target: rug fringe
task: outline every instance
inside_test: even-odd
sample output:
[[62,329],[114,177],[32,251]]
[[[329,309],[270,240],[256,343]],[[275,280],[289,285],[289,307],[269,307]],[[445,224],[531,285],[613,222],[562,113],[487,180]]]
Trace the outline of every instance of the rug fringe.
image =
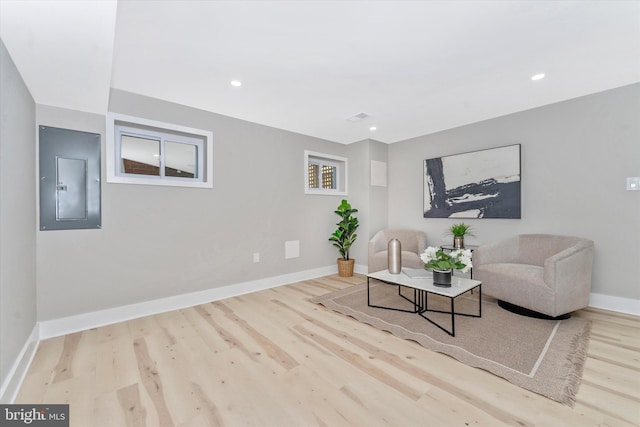
[[565,378],[565,383],[560,402],[574,408],[577,393],[581,383],[585,362],[587,358],[588,348],[592,324],[590,320],[585,326],[583,332],[574,336],[570,344],[570,351],[565,362],[565,366],[571,367],[572,374]]

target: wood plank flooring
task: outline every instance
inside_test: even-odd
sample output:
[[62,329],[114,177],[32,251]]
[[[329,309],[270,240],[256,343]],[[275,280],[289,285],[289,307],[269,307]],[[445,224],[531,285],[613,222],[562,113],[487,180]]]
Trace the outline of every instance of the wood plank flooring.
[[410,341],[405,341],[309,302],[308,298],[365,281],[364,275],[346,279],[330,276],[46,340],[41,343],[15,403],[69,403],[72,427],[162,426],[546,426],[640,426],[640,318],[596,309],[583,310],[576,314],[594,321],[584,377],[573,409],[520,388],[485,371],[469,367],[445,355],[431,352]]

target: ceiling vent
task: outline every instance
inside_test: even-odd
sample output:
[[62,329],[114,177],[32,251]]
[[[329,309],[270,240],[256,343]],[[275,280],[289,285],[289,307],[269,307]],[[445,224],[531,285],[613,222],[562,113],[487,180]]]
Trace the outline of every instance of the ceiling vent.
[[347,121],[355,123],[363,120],[368,117],[370,116],[365,113],[362,112],[346,119]]

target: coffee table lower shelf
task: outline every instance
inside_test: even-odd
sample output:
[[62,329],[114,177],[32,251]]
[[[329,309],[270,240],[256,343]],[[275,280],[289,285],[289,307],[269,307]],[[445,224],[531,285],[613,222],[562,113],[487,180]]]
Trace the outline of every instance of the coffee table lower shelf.
[[[482,298],[481,283],[468,290],[458,295],[452,296],[437,292],[396,283],[377,278],[373,279],[386,284],[398,286],[398,295],[414,305],[412,310],[402,309],[391,307],[375,305],[371,303],[370,286],[371,277],[367,276],[367,305],[370,307],[397,311],[417,314],[432,324],[445,332],[451,336],[455,337],[455,315],[460,316],[473,317],[477,318],[482,317],[481,302]],[[455,312],[455,299],[459,296],[478,288],[478,314],[464,313]],[[448,298],[450,301],[450,311],[437,310],[428,308],[428,294],[433,294]],[[424,314],[429,312],[451,314],[451,329],[449,330]],[[402,294],[401,289],[403,287],[413,290],[413,300]]]

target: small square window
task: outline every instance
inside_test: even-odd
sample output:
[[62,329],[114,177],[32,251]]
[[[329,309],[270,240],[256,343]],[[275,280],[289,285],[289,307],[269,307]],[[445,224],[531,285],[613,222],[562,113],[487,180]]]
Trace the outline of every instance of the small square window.
[[308,151],[305,151],[305,194],[347,195],[347,159],[342,157]]

